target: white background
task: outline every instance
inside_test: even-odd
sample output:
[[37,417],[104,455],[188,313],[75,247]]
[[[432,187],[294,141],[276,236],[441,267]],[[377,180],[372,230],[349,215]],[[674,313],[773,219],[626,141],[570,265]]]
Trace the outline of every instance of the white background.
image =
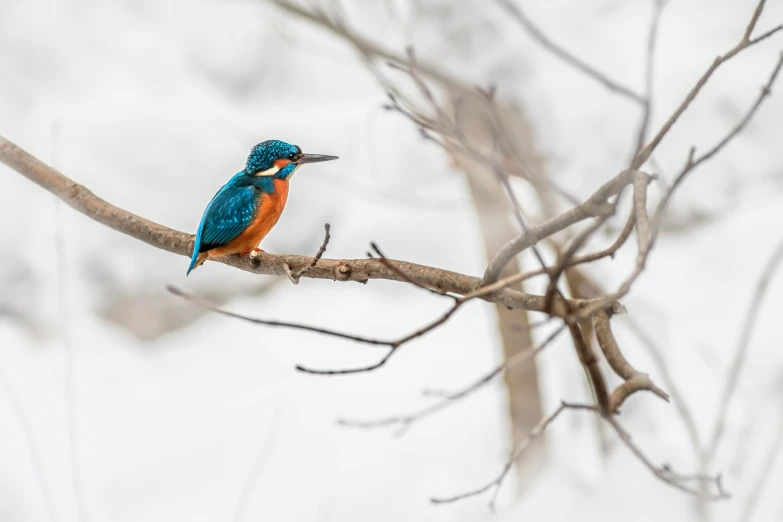
[[[472,302],[441,330],[403,348],[384,369],[368,375],[322,378],[296,373],[294,364],[328,367],[369,363],[378,356],[372,348],[297,331],[256,327],[199,311],[164,292],[168,282],[205,296],[222,295],[230,309],[262,317],[298,321],[380,337],[401,336],[441,313],[449,303],[402,284],[374,281],[366,286],[307,280],[296,286],[209,263],[185,279],[187,259],[153,249],[80,216],[8,168],[0,168],[0,365],[6,392],[0,389],[0,521],[50,521],[32,466],[24,425],[32,432],[59,521],[77,521],[66,402],[67,346],[71,349],[74,424],[78,473],[88,519],[95,521],[232,521],[240,492],[259,452],[264,464],[250,492],[246,520],[360,521],[589,520],[694,520],[693,500],[656,480],[619,444],[602,460],[591,417],[573,412],[549,430],[548,466],[521,498],[514,497],[512,480],[505,484],[494,516],[484,496],[445,506],[430,505],[430,496],[455,494],[491,481],[505,461],[508,447],[504,392],[499,384],[418,424],[398,440],[388,431],[356,431],[336,426],[338,417],[367,419],[405,412],[428,403],[422,388],[459,388],[498,362],[499,348],[492,306]],[[345,43],[260,1],[176,1],[0,0],[0,133],[120,207],[179,230],[194,232],[204,207],[219,186],[242,167],[251,145],[270,137],[297,143],[307,152],[339,155],[341,160],[299,170],[283,218],[262,246],[270,252],[312,255],[321,243],[323,222],[333,224],[328,257],[363,257],[372,239],[396,258],[478,275],[486,264],[466,185],[437,149],[421,140],[410,123],[380,109],[385,96]],[[699,224],[664,236],[625,305],[660,346],[705,439],[708,435],[756,280],[782,233],[783,87],[779,86],[752,124],[726,151],[693,173],[671,205],[673,219],[704,215]],[[583,197],[625,166],[640,111],[554,59],[524,35],[492,1],[420,2],[344,2],[350,27],[394,50],[413,42],[422,58],[472,84],[498,83],[500,95],[524,102],[553,177]],[[712,507],[713,520],[738,520],[780,422],[783,368],[778,319],[783,282],[774,277],[748,353],[716,467],[734,498]],[[523,2],[532,18],[556,41],[634,89],[642,91],[644,49],[652,2],[611,0]],[[662,21],[656,72],[654,129],[664,121],[712,60],[738,42],[756,3],[750,0],[670,0]],[[669,180],[685,160],[691,144],[705,150],[742,117],[768,76],[783,44],[779,35],[726,64],[660,147],[657,158]],[[622,420],[655,462],[694,472],[697,461],[674,407],[645,394],[630,400]],[[583,375],[565,338],[538,359],[547,412],[562,399],[583,400]],[[783,520],[783,475],[778,464],[764,487],[754,520]],[[610,287],[619,283],[635,263],[633,248],[592,269],[595,278]],[[619,319],[616,330],[630,361],[660,381],[657,367]],[[761,32],[783,21],[783,3],[772,1],[758,24]],[[111,319],[111,310],[124,317],[125,327]]]

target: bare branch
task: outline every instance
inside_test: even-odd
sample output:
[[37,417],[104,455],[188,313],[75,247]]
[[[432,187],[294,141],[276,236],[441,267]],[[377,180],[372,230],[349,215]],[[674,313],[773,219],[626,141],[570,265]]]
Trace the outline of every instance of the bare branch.
[[640,168],[647,160],[676,122],[689,106],[709,80],[718,67],[747,48],[760,42],[782,29],[782,24],[766,32],[754,39],[750,38],[767,0],[760,0],[752,18],[748,25],[741,41],[734,47],[722,56],[718,56],[692,89],[652,140],[635,158],[630,168],[634,170]]
[[608,203],[608,199],[620,193],[633,179],[633,171],[623,171],[601,187],[589,198],[583,203],[530,229],[518,237],[508,242],[489,263],[484,275],[484,283],[487,284],[496,281],[506,264],[514,257],[523,251],[535,245],[541,240],[565,229],[585,219],[607,215],[613,211],[612,205]]
[[[173,230],[119,208],[96,196],[85,187],[76,183],[0,136],[0,161],[58,197],[75,210],[104,225],[155,247],[184,256],[189,256],[193,245],[193,235]],[[217,261],[255,274],[286,275],[286,264],[293,273],[308,265],[313,265],[301,277],[365,283],[372,279],[406,281],[399,275],[402,270],[408,279],[415,280],[421,284],[444,292],[465,295],[472,292],[481,286],[481,279],[449,271],[401,261],[394,261],[395,271],[378,259],[360,259],[346,260],[321,258],[315,265],[312,257],[263,253],[253,258],[249,256],[227,256]],[[484,292],[480,297],[485,300],[512,308],[543,312],[544,298],[505,287],[494,292]],[[569,300],[574,307],[584,305],[584,300]],[[565,313],[564,308],[554,313]]]
[[[653,464],[650,460],[633,441],[629,433],[625,430],[614,416],[609,415],[603,417],[613,428],[623,442],[640,461],[660,480],[684,492],[705,500],[717,500],[726,499],[731,496],[723,489],[720,475],[713,477],[702,475],[682,475],[675,472],[667,465],[659,467]],[[703,487],[713,485],[712,491]],[[688,486],[692,482],[696,482],[696,487]]]
[[[286,263],[284,266],[290,281],[294,284],[298,284],[302,276],[316,265],[325,252],[330,239],[330,224],[326,223],[324,226],[325,230],[325,234],[324,241],[310,264],[306,265],[293,274],[290,268]],[[255,250],[251,255],[256,254]]]
[[434,294],[436,295],[453,298],[455,301],[458,300],[458,296],[453,295],[438,289],[426,286],[412,279],[403,271],[397,268],[396,263],[385,256],[376,243],[372,242],[371,247],[374,252],[386,266],[397,273],[400,277],[400,279],[412,285]]
[[[405,56],[401,56],[389,50],[379,46],[358,34],[350,30],[343,24],[335,24],[328,18],[320,13],[311,11],[286,0],[267,0],[267,2],[280,8],[288,13],[315,24],[340,37],[351,43],[357,50],[369,56],[383,59],[398,64],[403,64],[407,61]],[[460,80],[430,65],[418,63],[417,68],[425,75],[445,85],[454,87],[464,91],[470,90],[468,86],[462,84]]]
[[594,328],[597,340],[608,363],[615,373],[625,381],[625,382],[610,395],[609,406],[611,412],[616,412],[628,396],[640,390],[648,390],[668,402],[669,398],[668,394],[656,386],[647,375],[640,372],[630,365],[621,351],[611,330],[610,317],[606,311],[599,311],[594,316]]
[[703,452],[701,444],[701,439],[696,425],[694,416],[687,404],[667,365],[662,352],[652,339],[637,323],[631,316],[625,316],[624,321],[631,330],[646,348],[648,353],[654,360],[661,374],[662,380],[673,400],[673,402],[679,413],[689,437],[694,452],[699,455]]
[[[663,213],[674,192],[686,175],[698,165],[712,157],[729,143],[731,139],[739,133],[748,123],[763,101],[771,93],[771,88],[783,66],[783,53],[781,53],[773,71],[756,101],[743,119],[722,139],[704,155],[696,157],[694,147],[690,149],[686,164],[672,185],[665,193],[657,207],[653,220],[651,240],[639,244],[646,249],[638,251],[635,270],[621,285],[617,291],[604,297],[605,301],[614,303],[626,295],[633,284],[643,271],[655,240],[659,232]],[[581,311],[581,317],[589,316],[605,305],[599,301],[592,304]],[[641,207],[635,205],[635,212],[641,212]]]
[[276,327],[282,327],[307,331],[340,338],[365,344],[392,347],[392,342],[348,334],[328,329],[290,322],[254,318],[225,310],[206,301],[200,298],[187,293],[172,285],[167,285],[166,288],[169,292],[190,302],[224,316],[242,320],[261,325]]
[[[188,301],[225,316],[261,325],[281,327],[303,330],[371,345],[387,346],[389,350],[384,357],[372,365],[356,368],[320,370],[299,365],[295,368],[302,372],[321,375],[339,375],[369,372],[384,366],[395,352],[403,345],[430,332],[448,321],[453,314],[464,304],[472,299],[485,297],[502,289],[497,284],[486,288],[479,288],[456,299],[453,305],[443,314],[426,325],[403,337],[395,340],[382,340],[349,334],[328,329],[306,325],[299,323],[253,318],[225,310],[195,296],[189,294],[172,285],[166,287],[169,292]],[[569,300],[557,307],[561,314],[566,315],[565,306],[584,306],[584,302],[580,300],[574,300],[573,304]]]
[[390,349],[385,356],[376,363],[368,366],[356,368],[328,370],[318,370],[299,365],[295,369],[307,373],[323,375],[336,375],[369,372],[383,366],[397,350],[401,346],[433,330],[447,321],[466,300],[460,300],[440,317],[423,327],[400,339],[388,341],[349,334],[328,329],[290,322],[254,318],[224,310],[204,300],[186,293],[171,285],[167,285],[167,290],[175,295],[193,303],[225,316],[267,326],[272,326],[303,330],[366,344],[380,346],[385,346]]
[[596,261],[608,257],[613,258],[619,248],[622,247],[629,237],[634,227],[634,216],[632,212],[627,220],[620,234],[613,244],[603,250],[582,256],[571,256],[567,263],[563,263],[563,265],[548,266],[539,269],[513,275],[499,280],[494,283],[480,287],[491,292],[495,290],[505,288],[519,282],[541,275],[554,275],[561,269],[568,269],[582,264]]
[[[393,416],[377,420],[363,421],[340,419],[338,423],[344,426],[368,429],[385,427],[395,425],[399,425],[398,435],[402,434],[416,422],[423,418],[456,404],[460,399],[464,399],[488,384],[495,378],[507,370],[515,367],[520,364],[533,359],[555,340],[564,330],[566,326],[562,326],[553,331],[537,348],[520,351],[471,384],[457,391],[446,394],[441,393],[437,395],[441,400],[432,405],[409,414]],[[431,397],[436,394],[428,393]]]
[[649,218],[647,210],[647,186],[653,177],[649,176],[638,175],[634,177],[633,188],[633,211],[635,224],[637,233],[638,251],[638,256],[646,256],[651,246],[652,239],[651,235]]
[[390,349],[385,356],[376,363],[368,366],[356,368],[329,370],[318,370],[299,365],[295,366],[297,370],[307,373],[323,375],[331,375],[360,373],[372,371],[384,365],[400,346],[416,338],[421,336],[444,323],[456,310],[457,306],[453,307],[442,316],[428,325],[403,338],[392,341],[381,340],[339,332],[334,330],[296,323],[255,318],[232,312],[222,309],[204,300],[186,293],[171,285],[167,285],[167,290],[173,294],[186,300],[217,313],[229,317],[267,326],[282,327],[302,330],[376,346],[385,346]]
[[[629,219],[625,227],[640,223],[646,234],[637,234],[641,237],[648,237],[644,240],[640,240],[639,245],[647,248],[636,257],[641,260],[637,268],[640,274],[644,267],[643,261],[646,261],[647,253],[651,244],[649,240],[649,220],[646,209],[646,192],[648,183],[654,176],[638,171],[631,171],[630,174],[633,180],[634,198],[634,205],[633,220]],[[574,255],[578,250],[603,224],[607,216],[603,216],[594,222],[577,236],[562,255],[551,277],[545,296],[545,310],[549,307],[556,288],[557,281],[563,273]],[[586,318],[599,308],[598,305],[594,305],[589,313],[583,311],[580,315],[581,320]],[[610,205],[613,213],[619,204],[619,194],[617,199]]]
[[667,4],[667,0],[653,0],[653,13],[651,18],[647,41],[645,65],[645,91],[643,105],[643,113],[638,132],[633,157],[637,156],[644,146],[646,140],[653,109],[653,94],[656,47],[657,38],[660,25],[661,16],[664,8]]
[[487,484],[479,488],[457,495],[449,497],[435,497],[431,498],[431,502],[438,504],[450,503],[481,494],[489,490],[494,488],[494,492],[490,502],[490,508],[494,510],[495,503],[499,489],[520,454],[524,452],[536,438],[540,436],[545,430],[564,410],[577,407],[568,405],[564,401],[554,412],[540,421],[530,432],[528,436],[517,445],[498,476]]
[[655,220],[659,220],[662,213],[674,192],[684,180],[688,174],[701,164],[710,159],[719,152],[734,138],[744,130],[766,98],[771,95],[771,89],[775,82],[783,66],[783,53],[781,53],[769,78],[752,106],[742,119],[715,145],[702,155],[695,157],[695,149],[691,149],[690,154],[685,166],[675,179],[659,205]]
[[[667,465],[659,467],[654,465],[647,455],[634,443],[630,435],[622,426],[612,414],[602,414],[599,408],[591,405],[570,403],[562,401],[559,407],[551,414],[540,421],[529,434],[514,450],[499,474],[493,480],[481,487],[450,497],[438,497],[430,499],[434,503],[441,504],[453,502],[478,495],[490,490],[494,491],[490,503],[490,508],[494,509],[498,491],[507,475],[515,459],[528,448],[531,442],[540,436],[558,417],[564,410],[574,410],[589,411],[594,413],[611,425],[621,440],[638,459],[660,480],[684,492],[706,500],[716,500],[729,498],[729,494],[723,489],[720,476],[714,477],[699,475],[682,475],[675,472]],[[710,485],[712,490],[703,488]]]
[[580,361],[588,375],[591,385],[599,410],[603,413],[610,413],[610,402],[607,387],[596,356],[590,343],[585,340],[584,335],[577,321],[571,320],[568,325],[574,345]]

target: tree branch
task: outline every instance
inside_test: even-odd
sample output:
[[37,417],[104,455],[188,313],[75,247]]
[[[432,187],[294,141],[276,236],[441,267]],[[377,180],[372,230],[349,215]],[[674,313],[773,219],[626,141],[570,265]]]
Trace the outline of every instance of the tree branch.
[[494,510],[496,499],[500,488],[514,463],[522,452],[523,453],[537,437],[541,436],[548,426],[554,422],[561,413],[567,409],[577,407],[568,405],[564,401],[553,413],[543,418],[515,448],[498,476],[486,485],[470,491],[449,497],[435,497],[431,498],[431,502],[438,504],[450,503],[467,498],[478,495],[494,488],[494,492],[490,502],[490,509]]
[[449,393],[428,393],[429,396],[436,396],[441,399],[430,406],[421,409],[415,412],[403,415],[397,415],[376,420],[356,420],[340,419],[338,423],[344,426],[367,429],[377,428],[398,425],[397,435],[401,435],[413,424],[421,419],[444,409],[471,395],[491,382],[496,377],[519,364],[533,359],[555,340],[566,327],[560,326],[555,330],[542,342],[534,349],[528,349],[517,353],[469,385],[457,391]]
[[596,338],[607,361],[614,372],[626,382],[619,387],[611,394],[609,403],[610,411],[616,412],[628,396],[640,390],[648,390],[668,402],[669,398],[668,394],[656,386],[647,375],[640,372],[630,365],[618,346],[611,328],[610,317],[607,312],[602,311],[595,314],[594,319],[594,327]]
[[[702,155],[696,157],[695,148],[691,148],[685,165],[671,186],[664,194],[658,204],[651,223],[644,225],[646,239],[642,240],[643,235],[639,235],[639,249],[635,268],[631,275],[625,279],[617,291],[604,297],[606,303],[595,302],[580,312],[581,317],[591,316],[598,310],[610,302],[615,303],[629,292],[634,282],[643,272],[655,241],[659,232],[663,214],[676,189],[690,172],[696,167],[722,150],[748,123],[757,111],[764,99],[770,95],[772,86],[783,68],[783,53],[781,53],[768,80],[762,89],[760,94],[746,115],[714,146]],[[634,213],[637,217],[641,215],[647,215],[646,210],[643,205],[646,201],[646,195],[634,200]],[[759,41],[760,37],[752,41]]]
[[[325,252],[331,237],[330,234],[330,224],[326,223],[324,226],[325,230],[325,236],[322,244],[311,263],[298,270],[296,273],[292,272],[289,265],[285,264],[284,267],[290,280],[294,284],[298,284],[302,276],[316,265]],[[258,253],[257,251],[251,252],[251,256],[256,257]]]
[[628,185],[632,182],[634,173],[630,171],[623,171],[601,187],[589,198],[581,204],[530,229],[507,243],[490,262],[484,274],[484,284],[491,283],[497,280],[504,267],[513,257],[536,244],[543,239],[563,230],[579,222],[589,218],[603,216],[612,211],[612,206],[608,203],[608,199],[618,194]]
[[[494,493],[490,501],[490,508],[494,509],[498,492],[515,459],[528,448],[531,442],[542,435],[545,430],[566,410],[589,411],[594,413],[609,424],[615,431],[620,439],[636,458],[661,481],[689,494],[705,500],[717,500],[729,498],[729,494],[723,489],[720,476],[684,475],[674,472],[668,464],[660,467],[653,464],[649,458],[633,441],[630,435],[617,420],[614,415],[602,413],[599,407],[585,404],[578,404],[562,401],[559,407],[551,414],[543,418],[515,448],[501,471],[493,480],[481,487],[450,497],[433,497],[431,501],[438,504],[449,503],[475,496],[493,489]],[[712,485],[712,491],[703,487]],[[691,486],[695,482],[695,487]]]
[[718,67],[747,48],[760,42],[782,29],[783,25],[779,25],[756,38],[752,39],[750,37],[763,10],[766,0],[760,0],[740,42],[734,47],[722,56],[718,56],[692,89],[649,144],[639,153],[632,163],[630,169],[638,169],[644,164],[658,145],[668,133],[679,118],[689,106],[709,80]]
[[[320,13],[306,9],[286,0],[266,0],[272,4],[292,15],[308,21],[348,41],[358,50],[365,55],[383,59],[398,64],[406,64],[406,58],[376,44],[349,29],[343,24],[332,23],[328,18]],[[465,92],[471,89],[464,84],[460,80],[433,66],[419,63],[416,68],[427,76],[434,79],[444,85],[457,88]]]
[[[0,135],[0,161],[61,199],[72,208],[97,222],[162,250],[188,257],[192,250],[194,236],[165,227],[115,206],[98,197],[85,187],[73,181],[4,138]],[[255,257],[231,255],[217,260],[223,263],[252,273],[282,276],[286,275],[286,264],[293,273],[311,265],[302,277],[366,283],[373,279],[400,281],[415,280],[421,285],[447,293],[466,295],[471,293],[481,286],[482,279],[450,271],[401,261],[394,261],[394,270],[378,259],[320,259],[317,264],[313,264],[314,258],[295,255],[278,255],[263,253]],[[481,292],[478,298],[512,308],[544,312],[543,297],[507,288],[502,288],[491,292]],[[584,306],[587,300],[572,299],[567,302],[576,307]],[[554,311],[555,315],[563,315],[567,311],[562,307]]]

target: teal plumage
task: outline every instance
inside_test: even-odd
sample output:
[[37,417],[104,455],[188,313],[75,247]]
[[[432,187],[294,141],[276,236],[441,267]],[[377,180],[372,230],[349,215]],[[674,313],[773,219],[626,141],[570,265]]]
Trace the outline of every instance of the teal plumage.
[[217,192],[206,208],[197,231],[191,262],[187,275],[196,267],[198,254],[219,246],[225,245],[240,235],[255,218],[260,204],[260,195],[257,188],[251,182],[255,180],[241,171]]

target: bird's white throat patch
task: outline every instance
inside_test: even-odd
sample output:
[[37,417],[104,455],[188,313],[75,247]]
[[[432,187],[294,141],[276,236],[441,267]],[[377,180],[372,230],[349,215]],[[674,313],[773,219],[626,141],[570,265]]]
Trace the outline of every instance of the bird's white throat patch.
[[276,166],[273,165],[272,167],[268,169],[263,171],[257,172],[257,173],[253,175],[257,177],[269,176],[273,176],[277,174],[279,172],[280,168]]

